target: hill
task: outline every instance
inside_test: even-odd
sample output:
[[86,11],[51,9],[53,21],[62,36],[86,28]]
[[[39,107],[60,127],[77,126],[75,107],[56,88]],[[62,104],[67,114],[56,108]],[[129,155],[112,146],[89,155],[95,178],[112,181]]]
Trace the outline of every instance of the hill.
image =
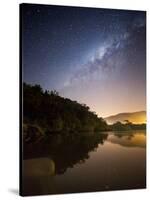
[[118,121],[120,121],[122,123],[126,122],[124,121],[127,120],[135,124],[139,124],[146,123],[146,111],[137,111],[139,112],[125,113],[121,113],[114,115],[104,118],[108,124],[113,124],[117,122]]
[[24,83],[23,86],[23,110],[24,136],[26,139],[26,141],[31,140],[42,137],[46,135],[52,135],[59,132],[68,133],[66,132],[91,131],[89,132],[98,131],[103,131],[108,129],[108,125],[102,118],[97,116],[94,112],[90,111],[90,109],[87,105],[78,103],[77,101],[73,101],[67,98],[62,97],[55,91],[51,91],[43,90],[40,85],[32,85]]

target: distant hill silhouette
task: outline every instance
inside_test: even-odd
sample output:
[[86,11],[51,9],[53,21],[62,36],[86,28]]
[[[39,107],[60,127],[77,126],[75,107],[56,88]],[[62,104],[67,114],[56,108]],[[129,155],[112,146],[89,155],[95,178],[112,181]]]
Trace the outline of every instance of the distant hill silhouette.
[[121,113],[114,115],[104,118],[108,124],[112,124],[117,122],[118,121],[122,122],[123,124],[125,120],[127,120],[133,123],[137,124],[146,123],[146,111],[139,111],[137,112],[125,113]]

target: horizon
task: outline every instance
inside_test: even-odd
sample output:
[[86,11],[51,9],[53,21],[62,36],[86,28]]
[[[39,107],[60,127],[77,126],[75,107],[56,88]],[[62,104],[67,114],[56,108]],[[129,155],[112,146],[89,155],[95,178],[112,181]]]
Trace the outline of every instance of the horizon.
[[22,53],[23,59],[23,80],[30,84],[40,84],[43,89],[51,90],[55,90],[59,92],[60,96],[74,100],[80,103],[84,103],[89,106],[91,111],[95,111],[98,116],[103,118],[121,113],[129,112],[146,111],[146,13],[143,11],[117,10],[94,8],[47,6],[25,4],[22,11],[23,22],[23,49]]
[[[141,112],[145,112],[146,114],[146,110],[139,110],[131,112],[132,111],[127,112],[129,111],[119,113],[115,113],[111,115],[107,116],[99,116],[96,112],[97,111],[91,110],[91,109],[86,103],[85,105],[89,107],[89,111],[92,112],[96,113],[97,116],[100,117],[101,117],[106,120],[106,118],[112,117],[122,114],[132,114]],[[56,91],[61,98],[67,98],[64,96],[60,96],[59,92],[58,92],[55,90],[46,90],[45,88],[45,91],[42,87],[41,90],[42,88],[43,92],[50,91],[48,92]],[[79,102],[75,100],[70,99],[71,101],[75,101],[80,104],[81,104],[81,105],[85,103],[83,102]],[[29,85],[34,86],[39,84],[31,84]],[[24,82],[25,84],[29,84],[29,83]],[[145,122],[146,124],[146,120],[145,118]],[[141,123],[143,123],[142,121]]]
[[146,112],[146,110],[137,110],[139,111],[135,111],[131,112],[132,111],[127,112],[127,111],[119,113],[115,113],[111,115],[104,117],[105,118],[115,116],[121,114],[129,114],[141,112]]

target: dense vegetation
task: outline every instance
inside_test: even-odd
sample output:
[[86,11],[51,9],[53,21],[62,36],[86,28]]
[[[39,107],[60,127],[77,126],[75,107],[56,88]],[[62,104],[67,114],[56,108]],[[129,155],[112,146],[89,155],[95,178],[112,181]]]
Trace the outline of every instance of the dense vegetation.
[[125,120],[124,123],[119,122],[119,121],[115,123],[114,124],[109,126],[111,130],[116,131],[121,131],[136,130],[142,130],[146,129],[146,124],[134,124],[130,122],[127,120]]
[[66,132],[89,131],[103,131],[108,130],[108,125],[103,119],[98,117],[94,112],[90,111],[89,107],[84,104],[79,104],[78,102],[59,96],[58,92],[54,91],[46,91],[48,90],[43,91],[39,84],[34,86],[24,83],[23,86],[23,105],[24,127],[24,132],[28,133],[29,125],[30,127],[30,132],[39,132],[43,132],[47,134],[53,134],[56,132]]
[[67,98],[61,97],[58,92],[54,91],[43,90],[40,85],[32,85],[24,83],[23,86],[23,123],[24,121],[23,128],[24,138],[26,142],[31,141],[36,141],[47,135],[53,135],[57,133],[65,134],[69,133],[86,132],[105,131],[109,130],[120,131],[143,129],[147,128],[145,124],[138,125],[130,123],[127,119],[125,123],[117,122],[112,125],[107,125],[106,121],[102,118],[97,116],[95,112],[90,111],[90,109],[87,105],[78,103],[77,101],[73,101]]

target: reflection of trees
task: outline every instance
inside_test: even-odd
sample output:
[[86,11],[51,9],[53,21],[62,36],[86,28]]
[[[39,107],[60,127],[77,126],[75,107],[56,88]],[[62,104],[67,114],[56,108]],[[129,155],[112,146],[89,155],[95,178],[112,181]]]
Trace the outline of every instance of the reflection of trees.
[[89,158],[89,152],[94,151],[98,146],[98,144],[103,144],[104,142],[107,138],[107,134],[102,134],[94,133],[92,134],[75,134],[69,135],[69,136],[64,134],[63,136],[59,134],[54,136],[49,137],[46,141],[41,141],[43,142],[32,144],[25,144],[24,147],[24,159],[39,157],[43,156],[46,157],[46,156],[52,158],[55,163],[55,170],[56,174],[60,174],[65,172],[68,168],[72,168],[75,164],[85,162],[85,160]]
[[97,148],[99,143],[103,144],[104,140],[105,138],[106,140],[106,135],[94,134],[95,135],[87,136],[89,137],[85,136],[79,137],[78,140],[75,138],[71,138],[73,139],[68,138],[57,148],[52,156],[56,166],[56,173],[64,173],[68,167],[72,168],[76,163],[85,162],[85,160],[89,158],[89,153]]
[[126,137],[126,135],[129,140],[132,139],[132,138],[134,135],[133,131],[121,132],[123,131],[117,131],[117,133],[116,131],[114,135],[118,137],[119,138]]
[[108,136],[108,141],[112,142],[110,143],[118,144],[122,146],[129,147],[138,147],[145,148],[146,144],[146,134],[145,136],[146,132],[144,131],[139,131],[135,132],[131,131],[132,132],[118,132],[114,134],[112,134],[109,138]]

